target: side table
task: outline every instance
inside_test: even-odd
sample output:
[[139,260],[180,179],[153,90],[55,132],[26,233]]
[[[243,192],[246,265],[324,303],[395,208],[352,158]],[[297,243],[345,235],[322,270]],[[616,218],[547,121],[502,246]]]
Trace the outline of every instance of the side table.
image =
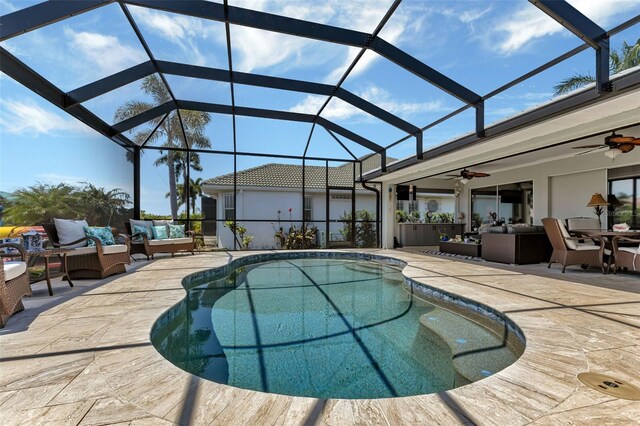
[[[51,283],[50,258],[52,256],[60,256],[62,260],[62,278],[67,280],[70,287],[74,287],[68,273],[67,262],[67,254],[73,251],[73,249],[61,248],[49,248],[41,250],[29,252],[30,258],[31,256],[38,257],[44,257],[45,265],[45,277],[47,284],[49,295],[52,296],[53,294]],[[31,284],[41,281],[43,279],[37,279],[31,282]]]

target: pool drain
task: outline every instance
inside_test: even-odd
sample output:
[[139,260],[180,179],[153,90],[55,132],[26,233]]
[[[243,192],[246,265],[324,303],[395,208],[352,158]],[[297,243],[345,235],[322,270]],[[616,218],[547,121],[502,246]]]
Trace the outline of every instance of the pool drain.
[[640,388],[625,381],[605,375],[596,373],[586,372],[585,373],[581,373],[577,376],[580,381],[591,388],[607,395],[622,399],[633,400],[640,400]]

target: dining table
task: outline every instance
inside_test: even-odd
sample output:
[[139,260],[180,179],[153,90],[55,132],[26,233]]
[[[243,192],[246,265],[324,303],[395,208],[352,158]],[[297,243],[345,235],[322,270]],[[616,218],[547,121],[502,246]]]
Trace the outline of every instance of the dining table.
[[611,258],[608,265],[615,264],[615,253],[613,252],[612,241],[614,237],[622,237],[634,239],[640,239],[640,229],[635,230],[631,229],[624,231],[617,231],[602,229],[575,229],[570,232],[580,237],[590,237],[599,238],[603,240],[607,249],[611,250]]

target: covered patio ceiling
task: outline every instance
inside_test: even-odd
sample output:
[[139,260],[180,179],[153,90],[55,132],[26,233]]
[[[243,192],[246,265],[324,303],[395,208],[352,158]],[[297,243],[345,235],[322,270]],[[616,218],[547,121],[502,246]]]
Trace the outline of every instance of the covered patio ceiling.
[[[232,116],[234,151],[201,150],[205,152],[251,155],[236,149],[236,116],[242,116],[310,123],[310,132],[307,147],[316,126],[324,128],[338,144],[345,148],[339,137],[352,141],[380,158],[380,169],[363,178],[383,180],[387,169],[387,150],[407,140],[414,139],[415,149],[413,156],[395,164],[391,169],[398,171],[422,161],[440,157],[460,147],[498,138],[514,131],[521,132],[541,121],[579,110],[585,106],[613,100],[620,102],[625,92],[635,93],[640,81],[640,75],[637,70],[611,82],[609,66],[609,38],[640,22],[639,14],[609,30],[603,28],[568,2],[551,0],[530,0],[531,4],[584,42],[580,45],[484,95],[479,94],[383,39],[380,34],[401,4],[401,0],[394,0],[371,33],[229,5],[228,0],[221,3],[205,1],[106,0],[64,1],[43,2],[0,17],[0,43],[21,35],[115,3],[121,10],[147,56],[147,61],[68,91],[63,91],[4,47],[0,47],[0,70],[100,133],[137,155],[161,124],[174,111],[180,121],[186,151],[194,150],[182,124],[181,110],[193,110]],[[335,84],[330,84],[234,71],[230,25],[246,27],[357,48],[359,52]],[[461,102],[461,107],[435,121],[420,127],[344,88],[343,84],[368,50],[386,59]],[[226,36],[227,69],[215,68],[158,59],[139,27],[139,22],[130,11],[132,6],[224,24]],[[567,99],[560,99],[532,112],[519,115],[505,122],[486,128],[485,123],[485,101],[586,50],[592,50],[595,58],[595,88]],[[108,124],[83,104],[93,99],[150,75],[158,75],[167,90],[170,100],[115,124]],[[244,85],[327,96],[315,114],[259,108],[236,104],[235,85]],[[386,145],[358,134],[321,115],[333,97],[337,98],[407,134],[398,141]],[[231,104],[202,102],[176,97],[167,76],[180,76],[229,84]],[[423,132],[470,109],[475,111],[474,133],[425,152],[423,148]],[[136,143],[126,136],[126,132],[146,123],[153,123],[155,128],[145,141]],[[302,156],[282,156],[290,158],[310,159],[306,149]],[[362,160],[348,150],[354,162]],[[330,160],[335,158],[312,158]]]

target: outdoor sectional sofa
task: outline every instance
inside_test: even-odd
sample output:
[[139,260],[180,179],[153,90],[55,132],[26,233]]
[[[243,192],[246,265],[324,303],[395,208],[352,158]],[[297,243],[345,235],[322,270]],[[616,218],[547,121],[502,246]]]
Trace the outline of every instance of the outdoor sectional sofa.
[[518,226],[507,225],[503,226],[497,226],[489,228],[487,232],[482,234],[482,257],[484,260],[509,264],[533,264],[548,261],[551,254],[552,248],[548,238],[542,227],[534,226]]
[[[190,252],[193,256],[195,248],[195,242],[196,234],[191,231],[185,231],[185,237],[176,238],[154,239],[143,233],[132,233],[132,222],[126,222],[125,225],[127,232],[131,237],[131,255],[137,254],[141,254],[146,256],[148,260],[158,253],[169,253],[173,256],[176,253],[183,251]],[[166,221],[159,222],[157,221],[147,221],[155,224],[166,224]],[[139,223],[144,221],[134,221]]]

